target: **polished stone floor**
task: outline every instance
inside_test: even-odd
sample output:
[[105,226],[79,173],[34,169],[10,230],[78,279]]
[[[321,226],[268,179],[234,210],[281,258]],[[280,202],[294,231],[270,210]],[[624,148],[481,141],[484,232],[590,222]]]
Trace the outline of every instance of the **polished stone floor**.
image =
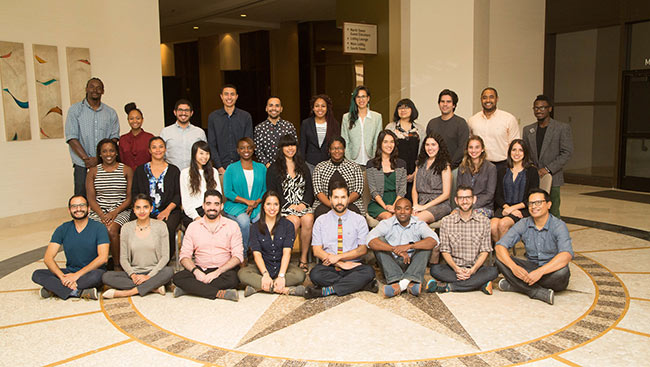
[[[29,279],[34,269],[44,268],[42,253],[55,227],[68,218],[60,217],[30,225],[0,229],[0,366],[77,365],[83,366],[106,365],[115,362],[125,366],[155,365],[162,366],[492,366],[512,365],[533,366],[640,366],[650,364],[650,270],[650,205],[582,195],[602,188],[568,185],[562,188],[562,213],[569,224],[576,256],[571,264],[572,279],[567,290],[556,294],[553,307],[518,294],[495,291],[491,297],[478,292],[414,296],[402,295],[389,300],[368,292],[308,301],[296,297],[256,294],[245,299],[241,291],[239,302],[201,299],[189,296],[174,298],[169,294],[101,301],[40,299],[36,285]],[[64,261],[60,253],[56,260]]]

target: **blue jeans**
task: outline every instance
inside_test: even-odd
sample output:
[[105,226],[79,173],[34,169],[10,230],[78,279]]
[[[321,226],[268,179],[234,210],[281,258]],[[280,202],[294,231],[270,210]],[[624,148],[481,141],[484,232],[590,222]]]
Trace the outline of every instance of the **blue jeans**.
[[259,214],[255,217],[251,219],[249,215],[244,212],[236,216],[225,213],[226,217],[235,221],[236,221],[240,228],[242,234],[243,252],[244,259],[246,259],[249,245],[250,231],[251,223],[255,223],[259,220],[260,216]]
[[416,283],[422,283],[424,279],[424,274],[426,270],[427,263],[431,255],[431,250],[416,250],[411,257],[411,264],[404,264],[403,258],[401,257],[394,258],[391,252],[385,251],[375,251],[375,255],[382,268],[387,284],[391,284],[399,281],[403,279],[407,279]]

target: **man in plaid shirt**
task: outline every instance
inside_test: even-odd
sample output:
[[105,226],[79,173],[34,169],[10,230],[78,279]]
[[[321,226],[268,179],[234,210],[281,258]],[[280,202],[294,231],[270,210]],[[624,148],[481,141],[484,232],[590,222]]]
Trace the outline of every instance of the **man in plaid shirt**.
[[492,295],[492,281],[499,275],[495,266],[484,266],[485,261],[492,250],[490,232],[490,220],[484,215],[474,211],[473,206],[477,199],[471,187],[460,185],[457,189],[455,200],[458,208],[442,220],[440,233],[441,241],[440,251],[447,264],[432,264],[430,271],[433,278],[427,285],[427,292],[433,292],[444,293],[454,291],[458,292],[480,290],[488,295]]

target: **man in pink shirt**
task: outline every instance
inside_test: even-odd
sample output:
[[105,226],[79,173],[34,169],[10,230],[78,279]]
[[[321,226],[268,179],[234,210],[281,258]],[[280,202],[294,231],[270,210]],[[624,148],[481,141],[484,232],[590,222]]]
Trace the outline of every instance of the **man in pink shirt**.
[[243,249],[241,232],[237,223],[221,215],[223,204],[223,197],[221,193],[215,190],[206,190],[204,197],[203,208],[205,213],[202,218],[191,223],[186,231],[180,253],[180,262],[185,269],[175,274],[172,281],[176,286],[174,293],[174,298],[187,293],[205,298],[214,299],[218,298],[238,301],[238,292],[235,288],[239,282],[236,268],[243,260]]
[[508,146],[512,140],[521,138],[520,129],[516,118],[511,114],[503,110],[497,109],[498,94],[495,88],[491,87],[486,87],[481,94],[481,99],[482,111],[480,111],[468,119],[467,123],[470,129],[471,134],[480,136],[484,140],[485,150],[487,154],[487,159],[496,165],[497,170],[501,167],[505,167],[508,153]]

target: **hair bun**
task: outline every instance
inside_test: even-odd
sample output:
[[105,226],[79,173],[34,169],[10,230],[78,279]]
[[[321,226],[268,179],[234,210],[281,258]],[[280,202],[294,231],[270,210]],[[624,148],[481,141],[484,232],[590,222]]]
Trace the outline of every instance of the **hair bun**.
[[129,102],[131,103],[127,103],[124,107],[124,111],[125,109],[126,114],[129,114],[131,110],[137,109],[135,102]]

